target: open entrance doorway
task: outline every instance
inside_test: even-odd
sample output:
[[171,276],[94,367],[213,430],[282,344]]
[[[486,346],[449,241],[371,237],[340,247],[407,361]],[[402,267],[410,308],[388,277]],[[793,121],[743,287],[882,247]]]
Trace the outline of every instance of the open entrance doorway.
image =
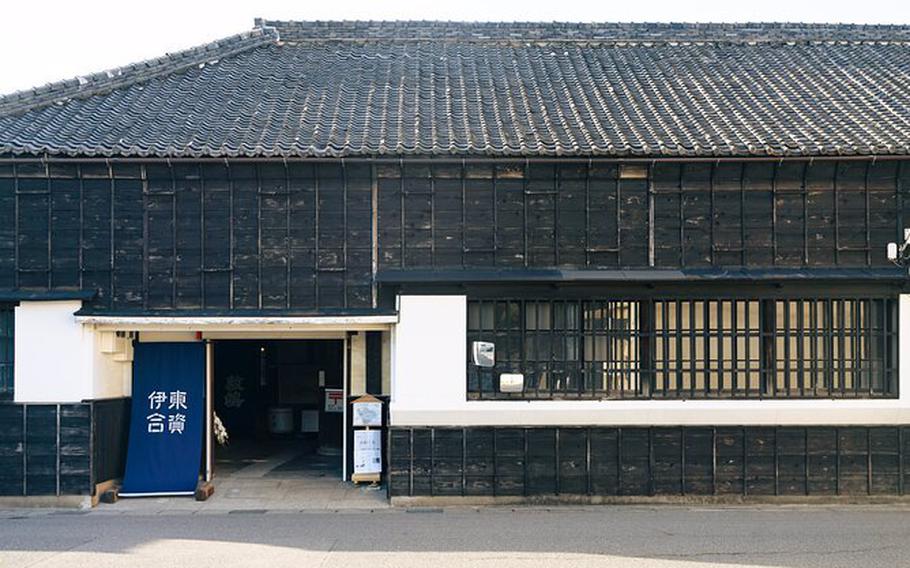
[[219,340],[213,342],[213,407],[228,436],[226,445],[215,444],[215,479],[226,477],[271,480],[338,480],[342,479],[344,412],[344,341],[327,339],[287,340]]

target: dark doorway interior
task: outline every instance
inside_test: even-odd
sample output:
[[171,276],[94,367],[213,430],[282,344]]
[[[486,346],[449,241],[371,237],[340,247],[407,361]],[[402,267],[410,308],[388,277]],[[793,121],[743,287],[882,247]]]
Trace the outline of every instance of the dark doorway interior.
[[216,447],[216,476],[234,472],[256,463],[262,476],[340,476],[343,414],[325,402],[340,394],[343,383],[343,342],[339,340],[283,340],[263,341],[231,340],[216,342],[214,346],[214,408],[229,435],[228,445]]

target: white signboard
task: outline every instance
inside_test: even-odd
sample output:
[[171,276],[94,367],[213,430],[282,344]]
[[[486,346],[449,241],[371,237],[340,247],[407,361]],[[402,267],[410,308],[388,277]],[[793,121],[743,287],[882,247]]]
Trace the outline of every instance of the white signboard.
[[382,470],[381,441],[381,430],[361,430],[354,432],[354,474],[379,474]]
[[343,390],[341,389],[325,389],[325,412],[330,413],[341,413],[344,411]]
[[353,408],[353,427],[364,426],[377,427],[382,426],[382,401],[374,402],[354,402],[352,406]]

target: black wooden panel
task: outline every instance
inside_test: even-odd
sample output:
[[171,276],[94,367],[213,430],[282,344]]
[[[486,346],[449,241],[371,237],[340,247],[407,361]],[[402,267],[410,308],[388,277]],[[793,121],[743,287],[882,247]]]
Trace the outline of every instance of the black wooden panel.
[[131,407],[129,397],[92,402],[93,442],[93,469],[92,476],[95,483],[122,478],[125,468],[130,415]]
[[120,309],[134,309],[143,307],[144,297],[143,251],[144,247],[143,208],[143,185],[141,179],[117,178],[114,182],[114,278],[112,296],[113,307]]
[[901,470],[900,459],[900,435],[898,427],[870,428],[869,436],[871,452],[871,484],[870,493],[890,495],[898,494],[901,488],[900,475]]
[[579,495],[588,493],[588,467],[587,430],[578,428],[561,428],[558,432],[559,437],[558,450],[558,490],[560,494],[574,494]]
[[836,494],[838,489],[837,475],[838,463],[837,455],[838,447],[837,430],[833,428],[809,428],[807,435],[808,442],[807,446],[809,467],[809,494]]
[[906,199],[910,168],[899,162],[781,162],[653,164],[648,179],[620,179],[616,164],[523,163],[505,160],[495,164],[394,165],[277,163],[181,164],[21,164],[0,169],[0,288],[63,289],[82,288],[99,293],[90,306],[96,309],[179,308],[255,308],[298,309],[371,307],[373,302],[373,187],[377,192],[378,268],[648,267],[653,266],[887,266],[884,244],[897,238],[910,212],[910,199]]
[[389,492],[391,496],[408,496],[410,492],[410,483],[411,465],[410,456],[411,448],[410,444],[411,430],[407,429],[391,429],[389,434],[390,438],[389,467]]
[[[504,466],[517,458],[519,465],[523,464],[523,443],[517,444],[506,437],[499,437],[499,445],[494,452],[495,432],[492,428],[467,428],[465,432],[465,494],[486,496],[493,495],[495,487],[506,493],[513,493],[522,494],[523,483],[515,483],[522,480],[512,473],[511,483],[504,482],[497,486],[497,478],[494,472],[494,461],[498,460]],[[504,467],[504,473],[509,470]],[[500,479],[506,479],[500,475]]]
[[543,436],[531,434],[531,430],[516,428],[497,428],[494,432],[493,469],[495,480],[494,495],[528,495],[534,490],[539,490],[551,479],[555,490],[554,462],[550,460],[549,465],[544,464],[540,469],[531,470],[531,463],[537,456],[546,455],[546,448],[531,450],[531,443],[540,441],[545,445],[554,441],[545,439],[548,431],[543,432]]
[[718,427],[716,431],[715,440],[716,462],[715,481],[717,494],[726,495],[733,495],[742,494],[745,486],[745,429],[736,427]]
[[180,165],[173,168],[174,189],[176,257],[174,261],[175,295],[174,303],[178,309],[197,309],[202,307],[203,281],[203,256],[202,181],[200,169],[197,165]]
[[618,429],[608,428],[591,428],[590,433],[591,463],[591,477],[590,481],[592,492],[597,495],[615,495],[619,494],[620,462],[619,441],[620,435]]
[[622,428],[621,433],[621,439],[620,444],[621,458],[619,493],[623,495],[647,495],[651,493],[650,442],[650,430],[646,428]]
[[433,495],[461,495],[464,469],[463,458],[464,454],[462,430],[458,429],[436,428],[433,432],[434,439],[432,460],[433,476],[433,485],[432,489]]
[[805,495],[807,491],[807,455],[806,451],[807,433],[805,428],[777,428],[777,434],[776,453],[778,482],[776,491],[781,495]]
[[682,438],[683,432],[681,428],[654,428],[651,433],[651,462],[652,466],[651,473],[651,486],[654,494],[678,494],[683,492],[683,463],[684,451]]
[[28,495],[57,495],[57,409],[56,405],[28,405],[26,415],[26,483]]
[[257,172],[255,167],[235,167],[231,171],[232,178],[233,242],[232,274],[233,308],[260,308],[259,280],[260,276],[259,253],[259,202]]
[[558,493],[558,486],[556,462],[557,458],[557,432],[555,428],[534,428],[526,430],[527,442],[527,468],[526,495],[541,495]]
[[776,495],[776,480],[775,475],[776,461],[775,457],[776,443],[776,428],[755,427],[746,429],[745,436],[745,492],[749,495]]
[[685,459],[684,464],[684,483],[683,492],[687,494],[707,495],[714,492],[714,482],[713,478],[714,472],[714,431],[709,428],[684,428],[683,433]]
[[433,447],[432,438],[432,429],[424,429],[414,428],[412,435],[412,472],[413,476],[412,491],[412,495],[432,495],[432,489],[433,485],[432,481],[433,473],[432,467],[433,463],[432,456]]
[[868,428],[859,428],[845,427],[838,430],[838,484],[839,492],[847,494],[863,494],[868,492],[869,471],[868,467],[869,459]]
[[60,406],[59,465],[60,493],[71,495],[89,495],[92,491],[92,457],[91,453],[92,443],[92,427],[91,406],[87,404],[69,404]]
[[412,467],[409,429],[392,429],[391,495],[477,495],[484,496],[589,495],[699,495],[742,496],[866,495],[870,493],[881,495],[903,495],[909,446],[900,427],[634,427],[620,428],[598,427],[504,428],[483,427],[415,429]]
[[23,436],[23,406],[14,404],[0,404],[0,495],[23,495],[23,478],[24,472],[23,455],[25,448]]

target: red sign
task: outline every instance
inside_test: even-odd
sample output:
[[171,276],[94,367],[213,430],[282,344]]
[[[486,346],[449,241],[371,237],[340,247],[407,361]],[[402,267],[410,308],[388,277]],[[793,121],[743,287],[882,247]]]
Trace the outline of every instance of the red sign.
[[343,412],[344,407],[343,396],[343,389],[325,389],[325,412]]

